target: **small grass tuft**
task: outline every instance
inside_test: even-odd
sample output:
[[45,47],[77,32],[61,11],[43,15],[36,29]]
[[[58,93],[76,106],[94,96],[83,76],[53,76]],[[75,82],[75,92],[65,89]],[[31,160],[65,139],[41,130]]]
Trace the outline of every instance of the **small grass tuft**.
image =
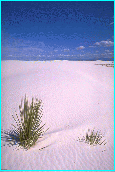
[[81,140],[78,136],[80,142],[86,141],[84,142],[87,143],[90,145],[96,146],[97,145],[102,145],[104,143],[105,146],[106,142],[105,141],[107,140],[103,140],[103,137],[100,131],[94,132],[96,131],[92,130],[88,129],[88,133],[87,131],[85,138],[84,135],[82,139]]

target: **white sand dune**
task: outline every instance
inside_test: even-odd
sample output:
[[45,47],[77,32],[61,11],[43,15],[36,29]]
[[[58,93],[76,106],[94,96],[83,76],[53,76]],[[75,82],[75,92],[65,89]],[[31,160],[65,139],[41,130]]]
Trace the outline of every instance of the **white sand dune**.
[[[15,124],[11,114],[15,115],[15,111],[19,114],[19,106],[22,98],[26,95],[30,102],[33,96],[43,101],[43,115],[42,119],[43,123],[46,123],[45,128],[50,128],[45,134],[42,139],[38,140],[35,146],[26,151],[22,149],[17,150],[15,145],[10,147],[6,145],[1,147],[1,168],[9,170],[82,170],[114,170],[114,68],[94,64],[101,63],[96,61],[90,62],[83,61],[81,62],[58,61],[36,62],[14,61],[2,61],[1,66],[1,128],[5,130],[11,128],[11,124]],[[84,142],[77,141],[78,137],[82,138],[90,128],[92,131],[95,127],[95,131],[100,130],[106,140],[107,144],[92,146]],[[112,62],[104,62],[108,64]],[[4,143],[2,140],[2,146]],[[46,148],[39,150],[44,147]]]

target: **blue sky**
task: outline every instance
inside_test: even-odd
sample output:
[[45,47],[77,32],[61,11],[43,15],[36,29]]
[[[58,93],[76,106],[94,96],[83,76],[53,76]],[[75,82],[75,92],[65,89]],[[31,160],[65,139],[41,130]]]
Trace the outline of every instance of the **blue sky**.
[[114,54],[114,2],[112,1],[54,1],[15,1],[2,1],[1,4],[1,60],[113,60]]

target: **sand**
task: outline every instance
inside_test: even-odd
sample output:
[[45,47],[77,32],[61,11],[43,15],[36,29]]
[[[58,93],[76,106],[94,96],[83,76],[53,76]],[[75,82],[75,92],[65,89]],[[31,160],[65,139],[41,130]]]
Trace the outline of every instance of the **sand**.
[[[11,124],[15,124],[11,114],[15,115],[15,110],[19,115],[19,107],[22,97],[24,98],[25,94],[31,103],[32,96],[42,100],[43,104],[43,115],[42,120],[44,124],[46,122],[45,129],[50,128],[44,135],[43,138],[39,139],[33,147],[26,151],[14,145],[10,147],[3,141],[1,141],[2,146],[1,151],[1,169],[12,170],[85,170],[114,170],[114,68],[100,65],[94,65],[97,64],[111,63],[113,62],[91,61],[49,61],[43,62],[35,61],[37,62],[13,61],[2,61],[1,64],[1,128],[5,130],[12,128]],[[88,129],[97,131],[101,131],[103,135],[103,139],[106,139],[107,144],[92,146],[84,142],[79,142],[77,137],[81,138],[86,135]],[[47,148],[40,149],[44,147]]]

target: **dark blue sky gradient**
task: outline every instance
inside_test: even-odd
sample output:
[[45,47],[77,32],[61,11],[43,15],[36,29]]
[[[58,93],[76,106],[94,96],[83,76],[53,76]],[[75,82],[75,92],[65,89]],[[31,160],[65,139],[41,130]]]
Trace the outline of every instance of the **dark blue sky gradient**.
[[66,1],[27,1],[1,1],[1,36],[2,40],[1,45],[1,59],[4,60],[99,60],[97,59],[106,60],[113,60],[114,52],[114,1],[72,1],[74,2]]

